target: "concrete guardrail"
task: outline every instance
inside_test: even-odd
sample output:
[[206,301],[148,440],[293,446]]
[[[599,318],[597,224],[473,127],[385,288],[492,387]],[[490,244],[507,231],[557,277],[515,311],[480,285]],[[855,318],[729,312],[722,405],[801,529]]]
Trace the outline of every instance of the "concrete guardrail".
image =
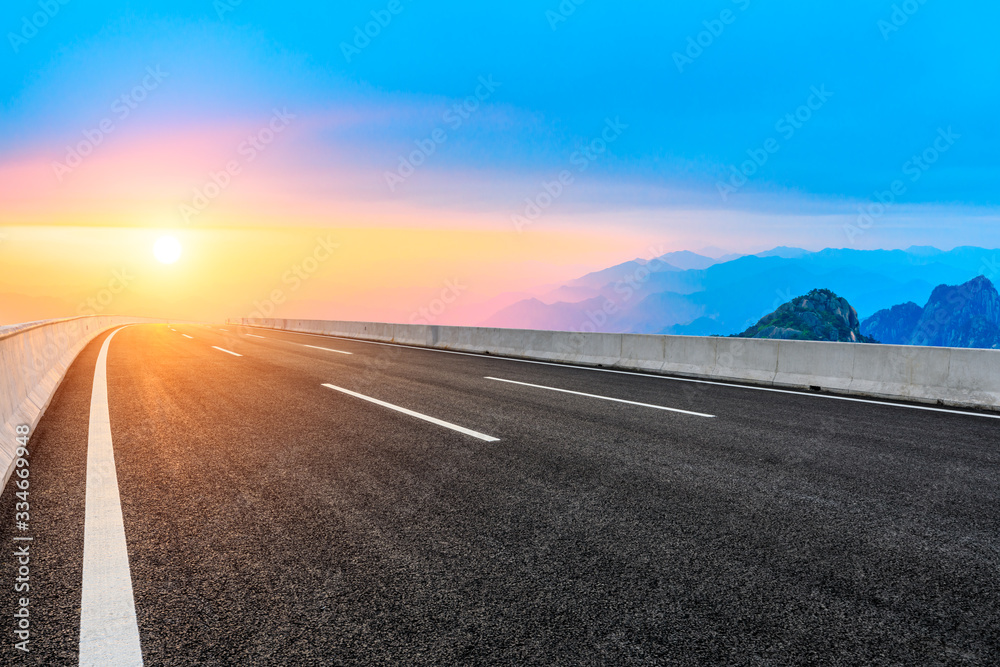
[[6,327],[0,333],[0,367],[3,371],[0,380],[0,470],[2,476],[1,492],[12,472],[16,458],[17,441],[16,426],[27,425],[33,430],[47,407],[66,372],[84,346],[105,330],[124,324],[149,321],[138,318],[86,316]]
[[959,407],[974,407],[1000,411],[1000,350],[993,350],[711,337],[561,332],[509,329],[308,320],[243,318],[229,323],[290,331],[330,335],[424,347],[697,378],[797,389],[810,389],[870,397],[898,399]]

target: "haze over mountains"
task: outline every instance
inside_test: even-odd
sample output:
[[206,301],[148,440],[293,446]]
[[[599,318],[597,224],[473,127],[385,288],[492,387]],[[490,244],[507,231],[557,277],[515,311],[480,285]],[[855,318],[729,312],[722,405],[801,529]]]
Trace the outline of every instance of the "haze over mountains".
[[827,289],[848,300],[863,320],[878,311],[909,302],[926,303],[938,285],[960,285],[980,275],[995,278],[1000,271],[1000,251],[967,246],[944,251],[929,247],[911,247],[905,250],[826,249],[818,252],[782,247],[753,255],[713,258],[686,251],[669,253],[650,260],[637,259],[585,275],[533,297],[505,306],[481,322],[482,326],[560,330],[701,335],[732,335],[743,331],[785,302],[816,289]]

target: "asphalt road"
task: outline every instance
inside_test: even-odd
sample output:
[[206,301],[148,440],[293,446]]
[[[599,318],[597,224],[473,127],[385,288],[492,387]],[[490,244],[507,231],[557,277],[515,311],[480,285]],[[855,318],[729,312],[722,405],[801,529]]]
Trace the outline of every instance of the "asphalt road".
[[[110,343],[107,365],[109,413],[139,638],[146,665],[672,664],[990,665],[1000,661],[1000,419],[804,395],[234,327],[139,325],[122,329]],[[9,483],[0,500],[0,602],[3,612],[0,664],[76,665],[79,654],[89,411],[95,363],[106,333],[88,346],[72,367],[30,441],[31,497],[30,654],[15,650],[16,560],[15,486]]]

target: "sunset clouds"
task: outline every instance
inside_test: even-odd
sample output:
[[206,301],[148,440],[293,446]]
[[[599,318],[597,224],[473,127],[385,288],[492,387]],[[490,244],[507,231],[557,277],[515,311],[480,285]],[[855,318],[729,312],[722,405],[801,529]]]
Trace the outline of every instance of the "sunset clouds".
[[[357,272],[337,282],[321,273],[285,306],[313,313],[331,293],[344,310],[374,318],[406,315],[423,299],[399,283],[418,284],[429,295],[467,265],[468,298],[482,301],[641,255],[659,244],[670,250],[711,246],[746,252],[784,244],[812,247],[1000,246],[996,217],[999,138],[992,113],[999,101],[996,41],[988,33],[1000,10],[975,3],[930,6],[893,24],[891,4],[852,2],[829,6],[720,0],[701,7],[640,3],[626,11],[588,2],[564,13],[556,2],[525,2],[487,8],[458,3],[362,2],[285,7],[247,3],[176,2],[153,11],[122,2],[65,3],[25,38],[38,4],[19,1],[0,9],[0,27],[17,37],[0,59],[0,226],[5,238],[37,243],[41,227],[59,231],[73,245],[108,249],[88,254],[95,282],[138,252],[139,235],[165,230],[239,244],[243,232],[252,251],[243,267],[217,262],[241,276],[232,282],[205,264],[198,315],[254,303],[253,271],[272,264],[276,244],[290,243],[298,254],[314,234],[345,231],[359,243],[345,264]],[[45,280],[7,274],[1,291],[63,299]],[[394,269],[383,242],[397,233],[436,261],[402,255]],[[56,245],[24,246],[42,271],[61,271]],[[943,132],[956,139],[929,164],[922,157]],[[907,186],[887,206],[878,199],[899,180]],[[915,182],[906,168],[916,159],[927,165]],[[0,257],[9,262],[13,242],[0,240]],[[960,45],[942,35],[963,35]]]

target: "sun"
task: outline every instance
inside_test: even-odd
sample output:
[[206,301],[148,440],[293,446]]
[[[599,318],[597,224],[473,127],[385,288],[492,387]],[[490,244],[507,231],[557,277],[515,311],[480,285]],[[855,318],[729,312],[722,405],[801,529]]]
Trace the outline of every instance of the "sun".
[[158,261],[164,264],[173,264],[179,259],[182,253],[182,248],[181,244],[175,237],[167,235],[157,239],[154,245],[153,250],[154,255]]

